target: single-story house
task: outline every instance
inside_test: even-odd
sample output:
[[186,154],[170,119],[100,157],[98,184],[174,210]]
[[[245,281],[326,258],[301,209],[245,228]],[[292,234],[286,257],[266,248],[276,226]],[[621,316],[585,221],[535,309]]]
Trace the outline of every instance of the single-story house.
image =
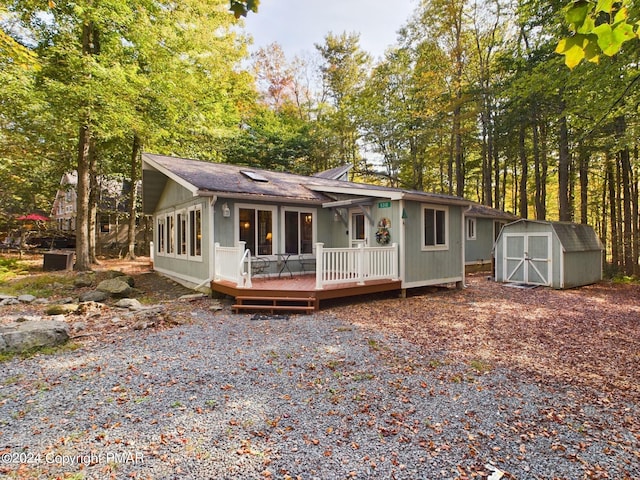
[[588,225],[565,222],[542,221],[521,219],[504,226],[495,244],[495,281],[548,286],[558,289],[571,288],[596,283],[602,279],[603,246],[593,228]]
[[[250,297],[267,280],[312,278],[311,286],[287,291],[287,298],[303,295],[313,299],[308,306],[317,308],[320,299],[347,293],[351,295],[387,289],[403,290],[420,286],[456,283],[460,288],[464,280],[464,211],[471,203],[459,197],[349,182],[336,177],[308,176],[145,153],[142,157],[143,212],[153,217],[154,232],[153,259],[155,270],[192,287],[205,287],[237,297]],[[282,296],[287,287],[270,288],[270,297]]]
[[493,253],[493,246],[503,226],[518,219],[516,215],[483,205],[475,203],[465,212],[465,265],[470,266],[476,265],[477,266],[492,265]]

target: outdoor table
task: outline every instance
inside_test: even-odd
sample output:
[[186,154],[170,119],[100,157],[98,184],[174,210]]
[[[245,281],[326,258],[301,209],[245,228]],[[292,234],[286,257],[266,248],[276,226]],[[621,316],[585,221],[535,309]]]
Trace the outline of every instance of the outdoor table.
[[280,278],[282,273],[286,269],[293,278],[293,274],[288,265],[288,261],[290,257],[293,254],[289,253],[278,253],[277,256],[282,264],[278,274],[278,278]]

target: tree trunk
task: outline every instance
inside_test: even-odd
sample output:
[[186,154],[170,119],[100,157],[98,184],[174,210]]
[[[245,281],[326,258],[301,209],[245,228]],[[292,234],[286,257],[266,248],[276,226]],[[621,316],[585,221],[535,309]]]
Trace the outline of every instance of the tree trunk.
[[135,259],[136,257],[135,249],[136,239],[136,215],[137,211],[136,207],[138,175],[138,164],[141,146],[140,140],[137,134],[134,134],[133,140],[131,160],[130,171],[130,179],[131,183],[129,195],[129,218],[127,242],[128,242],[128,252],[126,256],[129,259]]
[[528,162],[525,145],[526,135],[525,124],[521,120],[519,130],[518,153],[519,155],[521,168],[519,209],[521,218],[528,219],[528,201],[527,188],[528,166]]
[[583,225],[588,223],[588,178],[589,156],[589,152],[581,141],[579,147],[579,169],[580,191],[580,221]]
[[558,170],[559,192],[559,217],[560,221],[571,221],[572,217],[572,213],[570,209],[569,192],[569,169],[570,157],[568,141],[568,130],[566,117],[562,116],[559,121],[559,153]]
[[[621,182],[623,201],[623,207],[622,211],[623,221],[622,229],[623,247],[624,271],[626,275],[633,275],[634,267],[633,255],[632,226],[631,187],[631,168],[629,147],[625,146],[618,151],[618,155],[621,177]],[[624,135],[626,130],[626,124],[624,116],[620,116],[615,119],[616,129],[616,136],[621,139]]]
[[612,160],[607,156],[606,163],[607,182],[609,191],[609,199],[611,234],[611,262],[615,269],[617,269],[619,262],[619,252],[617,224],[616,199],[616,186],[614,172],[614,166]]
[[[76,250],[76,258],[75,269],[79,271],[87,271],[91,270],[89,235],[90,211],[89,203],[91,166],[91,152],[92,138],[90,109],[88,105],[84,105],[86,109],[79,128],[79,135],[77,155],[77,172],[78,176],[77,185]],[[82,55],[93,55],[97,53],[98,45],[98,34],[92,22],[85,22],[82,29]]]

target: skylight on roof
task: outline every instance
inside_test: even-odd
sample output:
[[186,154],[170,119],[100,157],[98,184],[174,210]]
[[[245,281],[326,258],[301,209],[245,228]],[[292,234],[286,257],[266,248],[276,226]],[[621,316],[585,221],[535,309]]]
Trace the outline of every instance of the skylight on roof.
[[254,181],[261,182],[268,182],[268,179],[266,178],[261,174],[253,171],[243,170],[242,169],[241,173],[248,178]]

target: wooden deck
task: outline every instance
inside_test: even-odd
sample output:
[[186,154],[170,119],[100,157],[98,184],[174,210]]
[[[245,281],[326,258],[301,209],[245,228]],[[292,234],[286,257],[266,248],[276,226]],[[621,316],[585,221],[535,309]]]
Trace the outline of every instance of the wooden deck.
[[401,290],[401,280],[377,280],[367,281],[363,285],[353,282],[327,286],[317,291],[315,275],[296,275],[292,277],[287,275],[280,278],[252,278],[252,288],[239,288],[233,283],[225,280],[211,282],[211,290],[234,297],[237,301],[233,307],[234,311],[247,310],[265,310],[273,312],[277,310],[301,311],[306,313],[320,309],[320,300],[332,299],[390,291]]

